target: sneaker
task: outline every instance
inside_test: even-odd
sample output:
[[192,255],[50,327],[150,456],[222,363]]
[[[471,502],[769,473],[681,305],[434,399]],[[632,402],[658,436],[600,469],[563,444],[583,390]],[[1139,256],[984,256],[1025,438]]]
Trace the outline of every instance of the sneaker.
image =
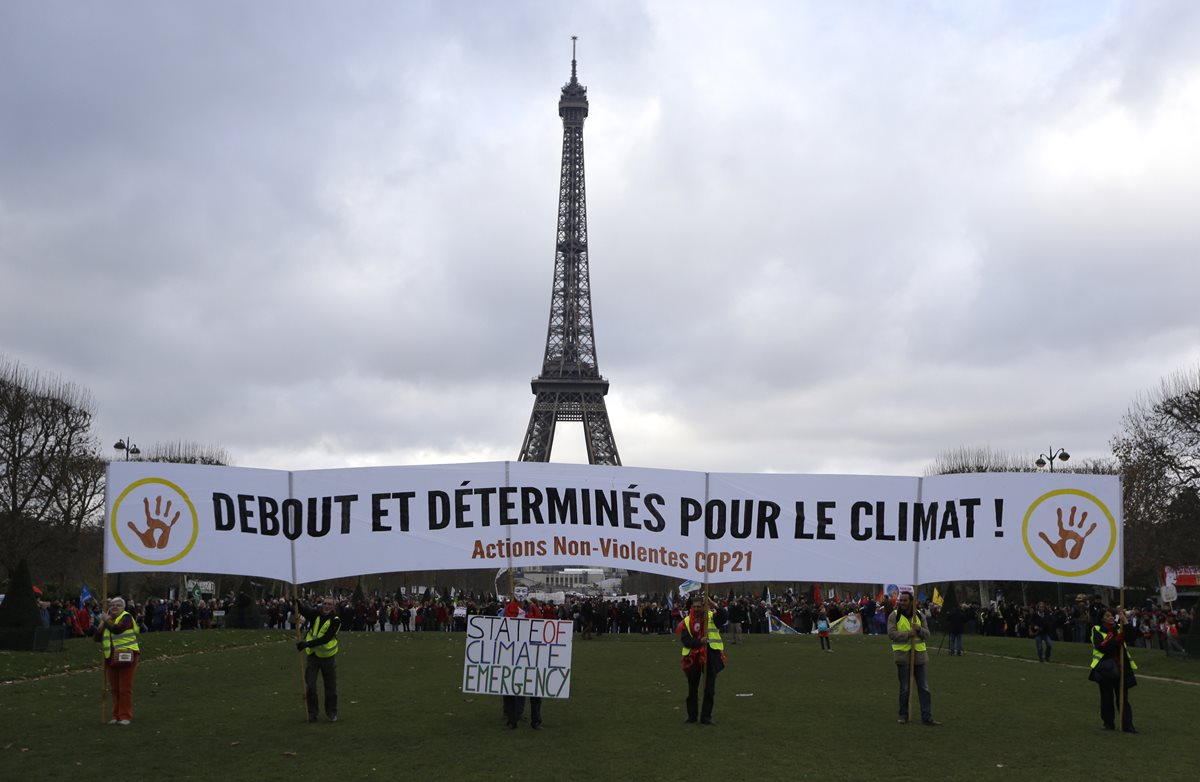
[[942,722],[932,719],[923,719],[922,722],[923,725],[931,727],[941,726]]
[[114,719],[110,719],[107,724],[110,725],[116,725],[118,724],[118,720]]
[[331,722],[336,722],[338,718],[336,714],[328,716],[328,721]]
[[897,720],[898,724],[907,724],[910,720],[906,717],[899,717]]
[[542,723],[540,720],[531,723],[531,728],[535,730],[539,730],[541,727]]
[[118,720],[117,723],[118,725],[127,726],[131,724],[131,721],[127,719],[122,719],[124,720]]

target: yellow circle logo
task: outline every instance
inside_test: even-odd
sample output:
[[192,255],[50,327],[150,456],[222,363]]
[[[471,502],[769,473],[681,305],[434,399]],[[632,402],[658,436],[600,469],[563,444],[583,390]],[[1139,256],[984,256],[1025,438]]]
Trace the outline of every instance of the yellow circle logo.
[[1118,530],[1114,516],[1098,498],[1087,492],[1075,489],[1060,489],[1043,495],[1033,502],[1025,515],[1022,527],[1023,542],[1030,557],[1044,570],[1061,577],[1076,577],[1092,573],[1106,563],[1116,547]]
[[[145,478],[130,484],[114,503],[111,521],[111,532],[120,550],[133,560],[146,565],[161,566],[179,561],[192,549],[198,536],[199,526],[198,515],[189,497],[178,486],[162,478]],[[128,510],[123,510],[123,505],[128,505]]]

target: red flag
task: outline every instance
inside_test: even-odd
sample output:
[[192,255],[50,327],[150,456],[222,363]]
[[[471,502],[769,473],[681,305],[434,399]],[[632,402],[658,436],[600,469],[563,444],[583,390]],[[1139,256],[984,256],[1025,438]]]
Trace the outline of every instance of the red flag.
[[819,584],[814,584],[812,590],[814,604],[819,607],[823,604],[823,600]]

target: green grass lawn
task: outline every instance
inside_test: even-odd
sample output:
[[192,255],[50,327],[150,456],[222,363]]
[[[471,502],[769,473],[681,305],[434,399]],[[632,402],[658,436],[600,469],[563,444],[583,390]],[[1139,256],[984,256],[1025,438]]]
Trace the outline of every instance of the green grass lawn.
[[[134,725],[124,728],[102,725],[97,644],[71,640],[62,654],[0,653],[0,779],[60,780],[104,777],[133,762],[138,780],[336,780],[440,777],[444,780],[674,780],[697,775],[756,779],[868,780],[890,778],[899,764],[918,764],[910,778],[924,780],[1094,780],[1115,756],[1146,759],[1154,779],[1195,779],[1195,719],[1200,701],[1200,664],[1135,650],[1143,680],[1131,695],[1140,736],[1101,732],[1096,686],[1086,680],[1087,646],[1058,643],[1053,664],[1037,664],[1032,641],[967,637],[964,658],[934,655],[929,672],[937,729],[895,723],[897,684],[885,638],[834,637],[834,654],[820,653],[816,637],[751,636],[746,644],[728,647],[729,667],[719,678],[714,727],[684,725],[685,680],[679,669],[678,642],[668,636],[576,638],[570,700],[545,700],[543,731],[505,729],[499,698],[460,694],[464,643],[463,634],[342,633],[339,659],[340,721],[306,724],[301,698],[299,655],[285,632],[211,631],[142,636],[143,659],[136,676]],[[706,761],[686,761],[702,745]]]

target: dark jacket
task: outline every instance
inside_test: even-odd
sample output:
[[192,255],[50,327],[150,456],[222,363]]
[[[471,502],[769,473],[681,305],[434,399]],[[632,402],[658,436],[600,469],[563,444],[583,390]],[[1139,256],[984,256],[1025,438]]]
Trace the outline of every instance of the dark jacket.
[[1132,662],[1126,643],[1126,638],[1135,637],[1136,630],[1132,625],[1116,626],[1111,633],[1098,624],[1092,628],[1091,637],[1093,648],[1102,655],[1097,665],[1092,667],[1089,676],[1089,680],[1097,681],[1097,668],[1110,660],[1115,664],[1124,649],[1123,657],[1125,672],[1125,688],[1131,688],[1137,685]]

